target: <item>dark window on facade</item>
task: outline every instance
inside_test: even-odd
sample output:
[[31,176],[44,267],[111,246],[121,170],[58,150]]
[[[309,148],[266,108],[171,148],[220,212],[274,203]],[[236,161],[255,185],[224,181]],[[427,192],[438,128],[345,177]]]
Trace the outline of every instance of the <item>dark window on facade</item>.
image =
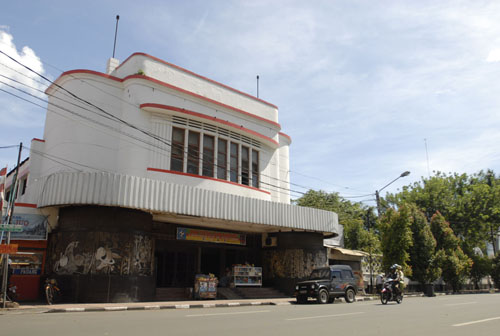
[[27,178],[23,179],[22,184],[21,195],[24,195],[26,191],[28,178],[26,177]]
[[241,150],[241,156],[242,160],[241,165],[241,174],[242,180],[241,178],[241,183],[245,185],[249,185],[249,157],[249,148],[242,145]]
[[200,146],[200,134],[197,132],[189,131],[188,136],[188,144],[187,173],[199,175],[199,168]]
[[202,174],[203,176],[214,177],[214,144],[215,146],[214,138],[213,136],[205,135],[203,137],[203,170]]
[[[259,188],[260,182],[260,174],[259,151],[253,149],[248,146],[242,146],[236,142],[232,142],[214,135],[203,134],[199,132],[172,127],[172,140],[170,164],[170,169],[173,171],[186,172],[190,174],[211,177],[215,177],[222,180],[229,180],[232,182]],[[20,184],[20,190],[24,194],[27,184],[25,182]]]
[[217,178],[225,180],[227,179],[227,141],[222,139],[218,139],[218,145],[217,166]]
[[183,172],[184,162],[184,138],[185,130],[177,128],[173,128],[172,135],[171,159],[171,170],[176,171]]
[[252,167],[251,165],[252,171],[252,186],[256,188],[259,188],[259,152],[252,150]]
[[237,183],[238,183],[238,165],[239,161],[238,150],[238,144],[231,142],[230,145],[230,181]]

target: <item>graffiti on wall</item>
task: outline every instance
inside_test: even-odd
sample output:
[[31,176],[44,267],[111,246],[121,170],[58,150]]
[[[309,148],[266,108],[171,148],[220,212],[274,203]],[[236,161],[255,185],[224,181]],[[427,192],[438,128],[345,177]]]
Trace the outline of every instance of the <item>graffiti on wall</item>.
[[289,249],[287,250],[269,250],[265,252],[264,257],[265,261],[264,272],[269,278],[295,278],[299,279],[308,277],[314,268],[327,266],[328,264],[326,253],[324,250],[311,251],[299,249]]
[[74,233],[64,235],[60,233],[53,236],[52,249],[50,256],[52,256],[52,270],[57,274],[63,275],[80,274],[106,274],[150,276],[152,273],[152,263],[153,247],[152,240],[149,236],[141,235],[124,235],[99,232],[87,234],[85,238]]

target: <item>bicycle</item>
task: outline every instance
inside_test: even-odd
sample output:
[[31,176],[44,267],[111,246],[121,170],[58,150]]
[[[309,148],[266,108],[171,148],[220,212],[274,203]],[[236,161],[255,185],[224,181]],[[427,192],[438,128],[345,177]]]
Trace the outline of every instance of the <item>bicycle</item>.
[[46,300],[49,305],[52,305],[59,296],[60,294],[60,290],[57,283],[57,280],[52,278],[52,279],[47,278],[45,281],[45,290]]

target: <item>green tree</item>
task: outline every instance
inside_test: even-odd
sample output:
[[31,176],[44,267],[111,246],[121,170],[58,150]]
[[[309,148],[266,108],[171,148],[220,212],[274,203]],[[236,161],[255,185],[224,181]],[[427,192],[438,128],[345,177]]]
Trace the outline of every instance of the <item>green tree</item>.
[[473,263],[471,269],[470,273],[470,277],[475,286],[476,289],[480,289],[480,283],[482,279],[491,273],[492,267],[492,260],[487,257],[473,253],[470,257]]
[[422,178],[422,180],[404,188],[402,192],[395,194],[388,194],[385,201],[392,206],[398,206],[405,203],[414,203],[423,211],[428,220],[438,211],[447,219],[454,233],[458,236],[463,237],[465,242],[472,247],[479,247],[483,248],[486,241],[492,242],[496,237],[500,221],[500,183],[493,171],[489,170],[470,175],[453,173],[447,174],[439,172],[428,178]]
[[455,235],[449,224],[441,214],[438,212],[431,218],[431,230],[437,243],[436,248],[437,251],[436,256],[437,261],[442,271],[443,280],[452,287],[453,291],[458,291],[461,287],[472,266],[472,261],[463,251],[460,246],[460,241]]
[[344,239],[345,247],[350,249],[367,251],[368,252],[376,253],[380,251],[380,245],[378,237],[374,229],[364,225],[372,225],[374,216],[373,212],[373,208],[363,206],[359,203],[353,203],[340,197],[337,193],[329,193],[322,191],[310,190],[300,198],[295,201],[297,205],[332,211],[338,214],[339,220],[339,224],[343,225],[344,229]]
[[496,288],[499,289],[500,289],[500,254],[498,254],[493,260],[490,274],[494,283]]
[[381,247],[383,255],[382,260],[382,265],[383,269],[388,270],[392,264],[396,263],[402,266],[406,276],[410,277],[412,273],[412,270],[409,264],[410,256],[408,251],[413,244],[412,237],[412,232],[410,228],[412,221],[412,216],[410,207],[406,205],[402,205],[398,210],[388,209],[383,216],[379,224],[379,226],[381,237]]
[[412,233],[413,245],[409,250],[410,259],[409,264],[412,270],[412,279],[418,281],[421,285],[429,284],[436,280],[441,274],[441,270],[438,264],[438,261],[435,256],[436,241],[431,231],[430,226],[425,216],[417,207],[418,206],[411,204],[409,207],[411,217],[411,223],[410,228]]

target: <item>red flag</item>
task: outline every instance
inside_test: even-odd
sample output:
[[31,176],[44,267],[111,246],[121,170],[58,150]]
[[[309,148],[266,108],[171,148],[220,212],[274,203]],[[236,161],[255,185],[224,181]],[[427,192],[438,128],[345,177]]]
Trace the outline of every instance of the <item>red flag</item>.
[[0,170],[0,176],[5,176],[7,173],[7,167],[3,168]]

